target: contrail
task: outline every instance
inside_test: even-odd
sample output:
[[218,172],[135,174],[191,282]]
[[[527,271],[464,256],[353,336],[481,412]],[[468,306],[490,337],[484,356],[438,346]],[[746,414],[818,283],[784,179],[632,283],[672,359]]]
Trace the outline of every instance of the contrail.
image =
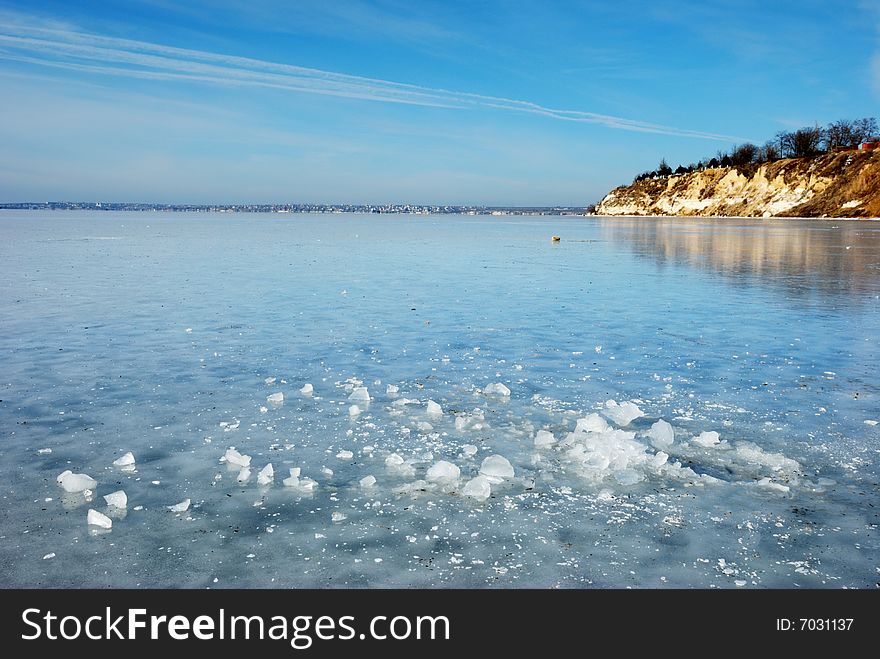
[[0,59],[88,73],[157,80],[198,82],[217,85],[262,87],[380,102],[455,109],[482,108],[538,115],[558,120],[603,125],[613,129],[728,142],[745,141],[733,136],[690,130],[586,111],[551,108],[527,101],[416,85],[261,60],[73,31],[0,23]]

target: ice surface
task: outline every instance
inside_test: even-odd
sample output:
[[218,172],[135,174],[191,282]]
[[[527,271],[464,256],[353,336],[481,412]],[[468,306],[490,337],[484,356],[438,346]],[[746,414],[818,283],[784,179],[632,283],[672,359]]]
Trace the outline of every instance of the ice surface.
[[258,485],[262,486],[266,486],[271,484],[274,480],[274,469],[272,464],[268,462],[258,473],[257,477],[257,481]]
[[546,430],[538,430],[534,439],[534,446],[540,448],[548,447],[556,443],[554,435],[550,432]]
[[224,457],[227,464],[240,467],[248,467],[251,462],[251,456],[242,454],[234,448],[229,447],[226,451],[223,457]]
[[674,431],[672,425],[661,419],[652,425],[648,433],[652,446],[658,449],[664,449],[673,445],[674,441]]
[[122,456],[112,462],[113,466],[121,468],[132,467],[135,465],[135,458],[132,452],[127,452]]
[[638,418],[644,416],[643,411],[634,403],[630,401],[619,403],[613,399],[605,402],[603,413],[606,417],[619,426],[625,427]]
[[484,394],[489,395],[496,395],[505,397],[509,397],[511,392],[509,388],[502,383],[494,383],[486,386],[483,390]]
[[493,483],[500,483],[507,479],[514,477],[514,469],[508,459],[500,455],[495,454],[487,457],[482,461],[480,469],[480,474],[486,477]]
[[279,404],[283,402],[284,398],[283,392],[278,392],[270,394],[267,398],[267,402],[274,404]]
[[104,529],[112,529],[112,520],[107,516],[100,512],[93,509],[89,509],[87,515],[87,523],[89,526],[93,526]]
[[299,390],[301,394],[308,396],[312,395],[314,391],[314,386],[310,383],[306,383]]
[[370,488],[376,485],[377,480],[373,475],[369,475],[360,479],[359,483],[362,488]]
[[[34,239],[0,259],[16,309],[1,337],[8,436],[0,478],[5,484],[0,549],[5,585],[189,587],[274,587],[561,587],[734,588],[735,578],[755,587],[874,587],[877,577],[876,487],[880,473],[880,432],[862,420],[880,419],[865,373],[880,371],[878,348],[880,274],[869,257],[880,245],[857,221],[837,230],[798,229],[822,240],[818,254],[788,249],[760,251],[757,276],[743,274],[742,223],[576,218],[557,231],[589,240],[550,255],[523,246],[543,244],[547,222],[510,216],[501,224],[474,218],[298,216],[296,222],[242,215],[150,217],[146,224],[108,213],[91,219],[126,235],[114,245]],[[22,231],[68,236],[80,219],[13,220],[0,216],[0,234],[16,237]],[[264,300],[250,299],[255,282],[272,281],[288,263],[297,263],[295,306],[281,287]],[[92,503],[51,483],[65,469],[98,475]],[[648,414],[624,427],[605,415],[605,400],[630,401]],[[483,458],[504,455],[516,474],[493,486],[479,471]],[[112,536],[88,538],[83,518],[90,507],[113,518]],[[460,467],[460,476],[449,484],[427,480],[428,471],[441,459]],[[252,456],[248,484],[236,482],[244,466],[225,461],[225,445]],[[126,476],[110,462],[131,450],[140,473]],[[639,302],[619,313],[627,280],[640,282]],[[127,509],[105,508],[104,496],[122,488],[129,496]],[[472,285],[488,272],[508,272],[512,262],[519,270],[489,287]],[[397,277],[388,289],[388,274],[412,263],[432,276]],[[745,305],[774,311],[739,323],[735,311]],[[650,429],[661,418],[675,427],[670,445]],[[719,443],[707,449],[690,440],[712,429],[720,432]],[[360,385],[379,395],[370,404],[346,399]],[[276,474],[273,487],[258,486],[260,470],[271,461]],[[485,385],[501,382],[518,396],[483,395]],[[853,248],[841,262],[843,246],[823,242],[847,232]],[[159,249],[163,268],[129,255]],[[291,465],[303,466],[295,487],[281,487]],[[186,496],[193,504],[179,517],[165,508]],[[109,270],[120,290],[92,286]],[[201,317],[199,333],[179,336],[187,321]],[[776,222],[758,243],[798,223]],[[443,406],[439,421],[426,414],[429,399]],[[590,298],[589,308],[568,304],[581,290]],[[273,391],[286,395],[281,408],[265,401]],[[63,264],[76,263],[80,277],[64,277]],[[726,240],[717,261],[705,250]],[[359,486],[367,474],[378,479],[368,491]],[[719,556],[736,575],[716,570]],[[824,279],[815,263],[835,266]],[[352,403],[366,411],[350,420]],[[357,291],[341,299],[342,285]],[[299,392],[313,382],[312,398]]]
[[691,443],[704,448],[710,448],[719,444],[720,436],[717,431],[704,431],[692,439]]
[[478,475],[467,482],[462,489],[462,495],[485,501],[491,496],[491,482],[488,476],[482,475]]
[[172,512],[178,514],[186,512],[189,508],[191,504],[191,498],[187,498],[182,501],[176,504],[166,507]]
[[91,477],[85,474],[75,474],[68,470],[58,476],[57,481],[66,492],[71,493],[80,493],[95,489],[97,485],[97,481]]
[[578,419],[576,423],[575,432],[604,432],[610,428],[607,422],[603,417],[596,413],[591,413],[585,417]]
[[354,388],[351,394],[349,395],[348,400],[354,402],[358,402],[369,403],[371,399],[367,387],[363,386],[359,386]]
[[127,508],[127,503],[128,501],[126,493],[121,489],[103,497],[108,506],[110,506],[121,509]]
[[426,475],[426,480],[430,482],[448,482],[457,480],[460,476],[460,468],[454,464],[444,460],[442,460],[435,463],[428,468]]
[[440,418],[443,414],[442,407],[437,403],[430,399],[427,403],[427,416],[434,418]]

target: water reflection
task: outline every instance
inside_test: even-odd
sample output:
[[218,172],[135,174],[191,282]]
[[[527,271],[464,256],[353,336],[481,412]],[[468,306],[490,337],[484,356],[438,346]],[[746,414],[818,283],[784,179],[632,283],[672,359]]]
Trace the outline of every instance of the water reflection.
[[600,220],[603,234],[612,240],[629,244],[639,256],[655,259],[660,266],[673,261],[731,276],[735,283],[753,285],[757,283],[783,287],[790,294],[805,298],[815,294],[823,298],[861,298],[880,294],[880,222],[834,222],[799,220],[776,220],[665,218],[610,218]]

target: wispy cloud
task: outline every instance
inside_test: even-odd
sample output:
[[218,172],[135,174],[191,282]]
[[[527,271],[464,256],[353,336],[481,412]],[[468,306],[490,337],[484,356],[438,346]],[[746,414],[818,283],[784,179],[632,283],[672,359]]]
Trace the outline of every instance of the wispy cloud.
[[260,87],[389,103],[456,109],[488,109],[537,115],[564,121],[602,125],[614,129],[729,142],[742,140],[732,136],[666,126],[645,121],[578,110],[552,108],[528,101],[389,81],[249,58],[92,34],[70,29],[60,29],[14,21],[1,21],[0,26],[0,59],[84,73],[166,81],[177,81],[218,85]]

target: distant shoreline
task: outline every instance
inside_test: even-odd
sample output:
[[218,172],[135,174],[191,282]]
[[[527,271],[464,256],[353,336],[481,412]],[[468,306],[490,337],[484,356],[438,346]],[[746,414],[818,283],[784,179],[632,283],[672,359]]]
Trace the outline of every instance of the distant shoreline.
[[585,216],[593,207],[554,206],[536,207],[398,204],[186,204],[163,204],[128,202],[64,202],[20,202],[0,203],[0,210],[75,211],[116,212],[160,212],[304,214],[309,213],[339,214],[346,213],[434,215],[441,214],[502,216],[507,215],[562,215]]

